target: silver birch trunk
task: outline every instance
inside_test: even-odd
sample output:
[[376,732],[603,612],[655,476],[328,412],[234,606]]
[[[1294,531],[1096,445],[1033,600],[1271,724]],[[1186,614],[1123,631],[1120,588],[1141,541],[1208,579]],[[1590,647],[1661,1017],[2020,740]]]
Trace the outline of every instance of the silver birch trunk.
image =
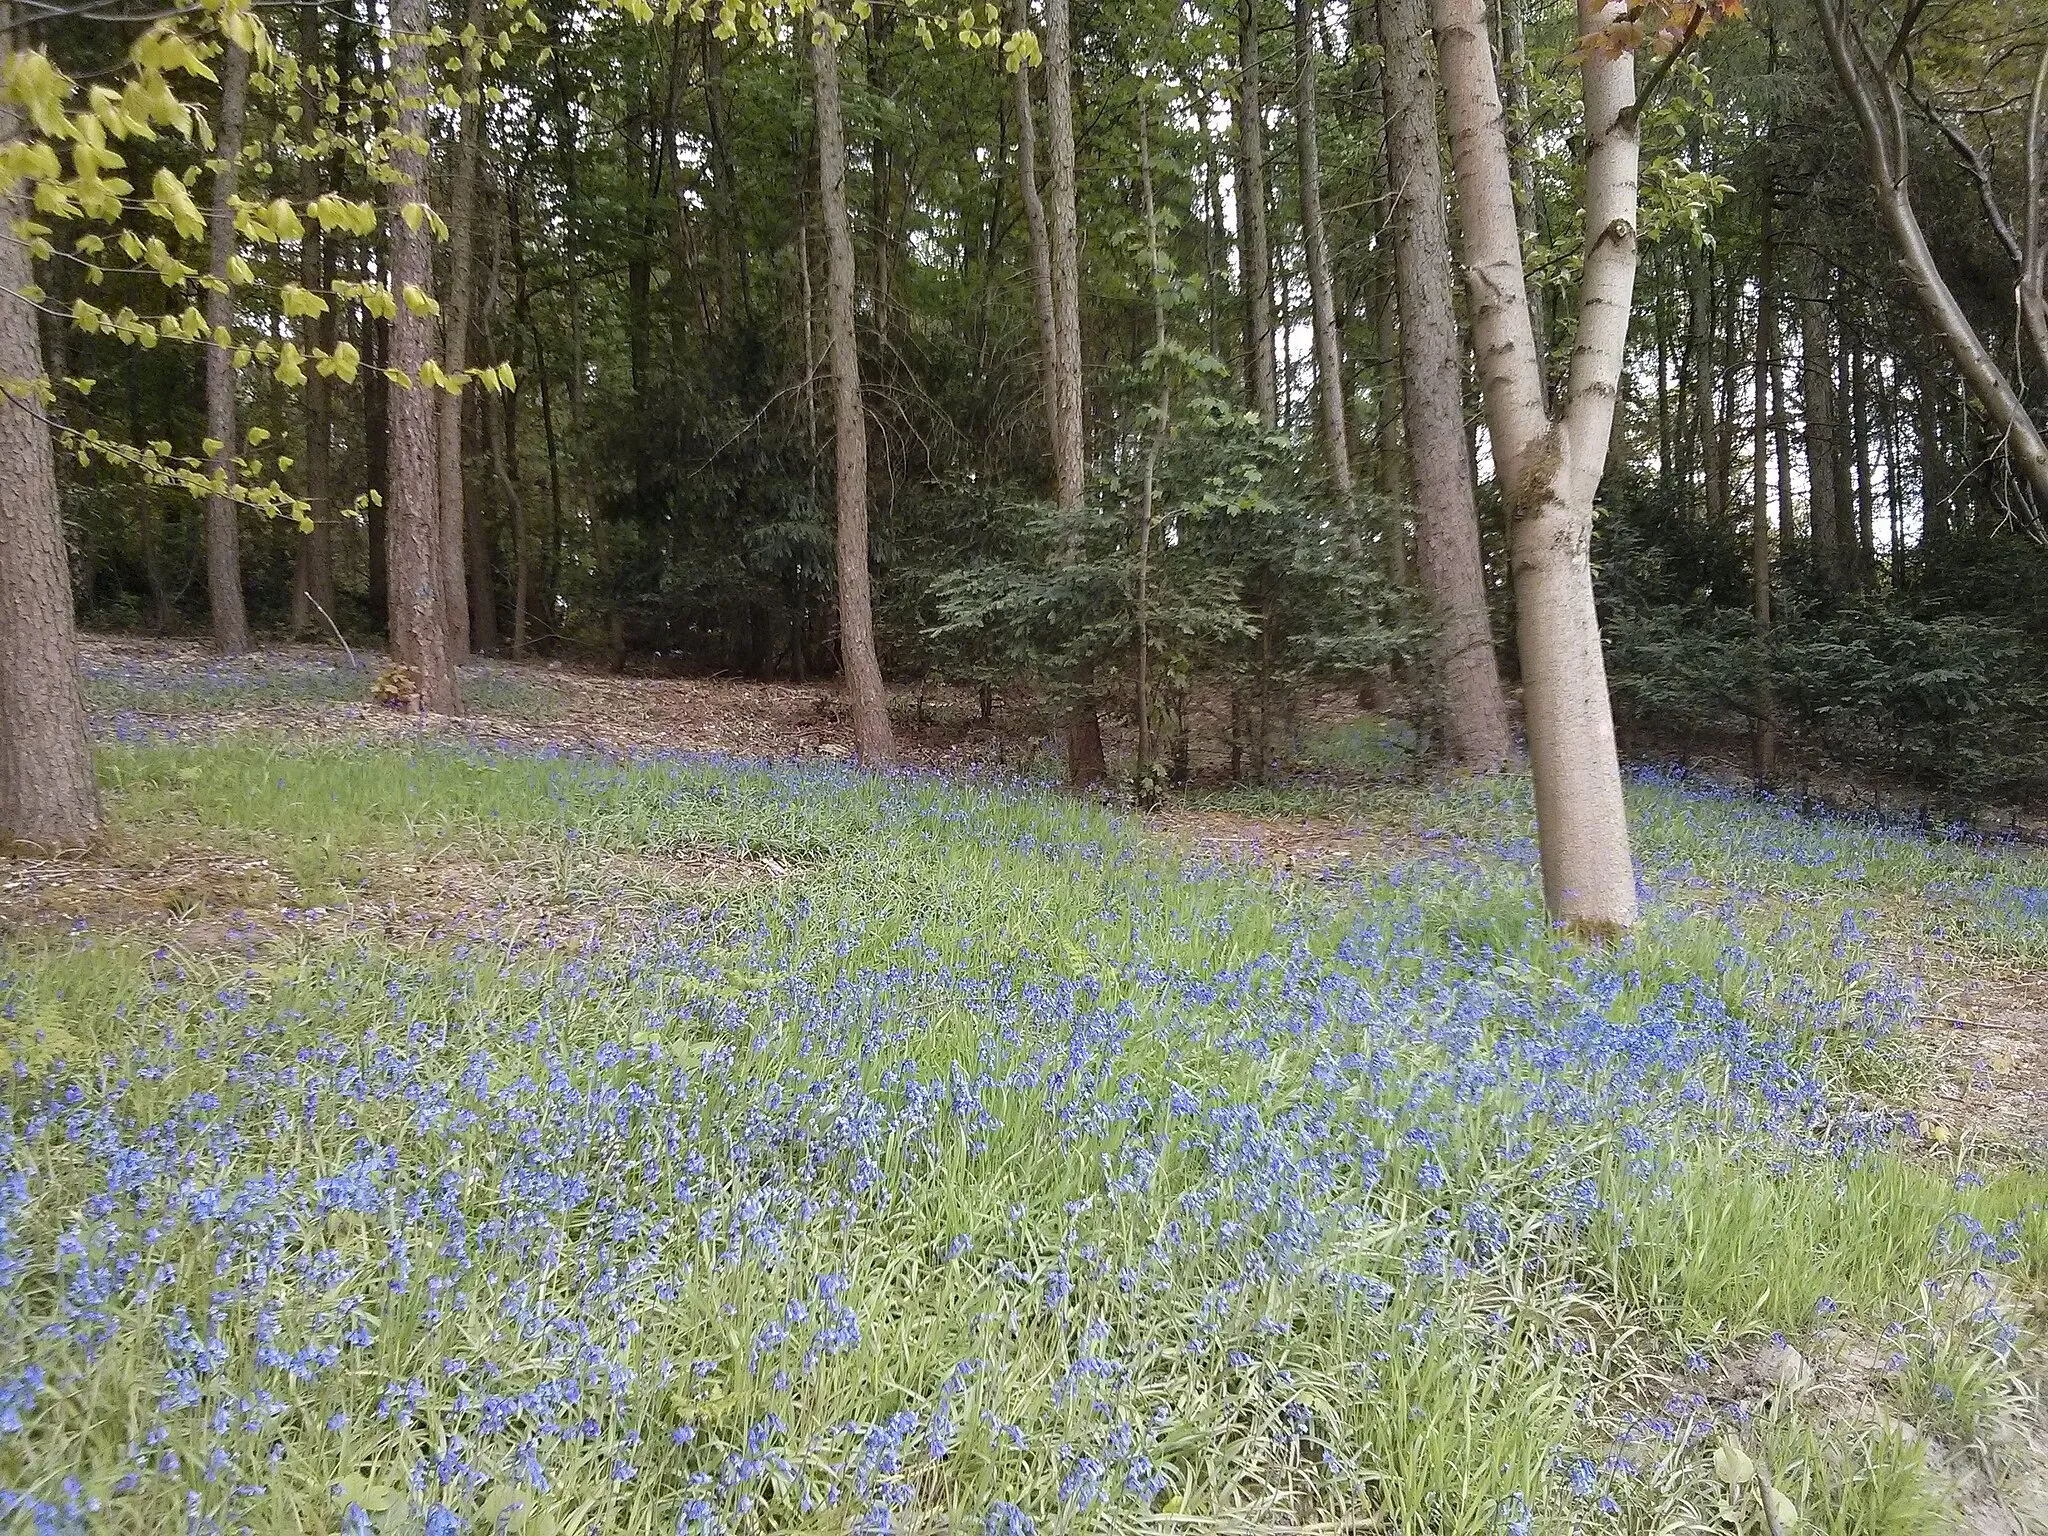
[[[1576,342],[1559,415],[1546,405],[1543,359],[1536,345],[1516,215],[1505,121],[1482,0],[1431,0],[1452,142],[1460,229],[1480,375],[1493,451],[1508,516],[1529,745],[1546,901],[1552,916],[1585,934],[1614,933],[1634,925],[1638,910],[1626,812],[1593,590],[1590,551],[1594,506],[1613,422],[1637,266],[1638,141],[1634,53],[1586,47],[1581,68],[1585,127],[1584,256]],[[1578,0],[1581,36],[1627,21],[1623,0]]]

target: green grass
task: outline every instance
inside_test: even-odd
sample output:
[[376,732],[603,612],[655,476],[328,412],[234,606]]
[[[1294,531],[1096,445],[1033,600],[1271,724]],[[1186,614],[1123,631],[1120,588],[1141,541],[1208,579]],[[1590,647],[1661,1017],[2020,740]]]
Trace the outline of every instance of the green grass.
[[[695,759],[632,762],[240,736],[199,743],[112,743],[100,759],[119,843],[254,853],[339,901],[393,857],[460,860],[476,889],[429,937],[399,938],[338,913],[259,943],[181,949],[152,932],[44,936],[0,953],[9,1052],[1,1394],[24,1426],[0,1437],[0,1486],[61,1506],[67,1474],[132,1529],[184,1521],[187,1504],[258,1530],[336,1529],[353,1501],[379,1530],[418,1530],[435,1507],[479,1529],[669,1531],[700,1497],[740,1529],[846,1530],[853,1506],[889,1509],[899,1528],[973,1530],[1015,1504],[1043,1531],[1329,1528],[1448,1533],[1716,1531],[1720,1374],[1770,1334],[1892,1353],[1867,1388],[1885,1409],[1960,1447],[1980,1438],[2018,1390],[2048,1274],[2048,1176],[2021,1166],[1976,1176],[1861,1117],[1914,1079],[1898,991],[1849,917],[1871,894],[1974,879],[1967,901],[2027,887],[2032,868],[2000,851],[1908,850],[1648,783],[1632,792],[1651,897],[1641,930],[1610,951],[1565,939],[1543,920],[1516,786],[1344,788],[1351,813],[1406,824],[1431,857],[1312,881],[1187,869],[1104,809],[1006,785]],[[1946,1493],[1921,1452],[1897,1435],[1796,1402],[1761,1413],[1752,1441],[1811,1529],[1860,1536],[1939,1530]],[[504,911],[494,872],[552,859],[576,890],[601,890],[620,863],[706,849],[778,860],[787,877],[597,916]],[[293,1371],[265,1352],[334,1347],[336,1362]],[[843,1306],[859,1334],[819,1343]]]

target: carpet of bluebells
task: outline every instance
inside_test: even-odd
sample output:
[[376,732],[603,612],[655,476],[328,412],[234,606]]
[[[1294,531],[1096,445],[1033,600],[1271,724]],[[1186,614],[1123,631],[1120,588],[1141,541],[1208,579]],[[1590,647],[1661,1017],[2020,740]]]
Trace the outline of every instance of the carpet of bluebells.
[[[1906,831],[1816,823],[1665,781],[1639,784],[1647,920],[1606,951],[1559,937],[1537,910],[1523,793],[1469,788],[1425,804],[1427,858],[1287,880],[1242,864],[1183,865],[1115,816],[1022,786],[801,764],[159,742],[108,745],[110,783],[194,794],[244,780],[249,816],[419,816],[500,795],[503,823],[588,861],[713,843],[778,856],[781,875],[595,923],[478,903],[422,938],[362,924],[345,906],[286,911],[207,951],[92,930],[0,953],[11,1067],[0,1114],[0,1525],[36,1530],[488,1532],[1383,1530],[1417,1534],[1727,1530],[1711,1453],[1753,1413],[1728,1384],[1728,1362],[1760,1338],[1837,1330],[1884,1342],[1900,1412],[2010,1378],[2025,1342],[2022,1291],[2044,1281],[2043,1182],[2022,1170],[1982,1177],[1917,1156],[1914,1126],[1876,1107],[1909,1070],[1910,988],[1872,961],[1849,872],[1930,842]],[[1915,1447],[1804,1424],[1805,1454],[1780,1468],[1817,1530],[1935,1530]],[[1954,866],[1994,925],[2039,924],[2038,902],[1979,851]]]

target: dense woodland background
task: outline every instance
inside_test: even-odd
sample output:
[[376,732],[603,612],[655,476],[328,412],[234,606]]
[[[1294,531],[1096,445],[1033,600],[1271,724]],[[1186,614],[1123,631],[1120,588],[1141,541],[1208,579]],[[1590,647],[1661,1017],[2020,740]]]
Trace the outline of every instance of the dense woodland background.
[[[1043,85],[1000,41],[1030,16],[987,14],[989,45],[969,47],[887,7],[856,18],[839,54],[855,252],[877,635],[887,675],[988,684],[1002,700],[1137,716],[1142,604],[1145,714],[1168,778],[1185,771],[1190,693],[1228,700],[1233,768],[1264,772],[1289,700],[1308,689],[1351,687],[1431,728],[1429,609],[1416,595],[1378,8],[1089,0],[1073,10],[1087,496],[1079,510],[1055,504],[1019,116]],[[1593,555],[1616,708],[1641,751],[1741,742],[1768,708],[1786,776],[1828,764],[1872,770],[1957,800],[2028,800],[2048,786],[2048,571],[2039,504],[1928,324],[1880,223],[1855,124],[1806,1],[1770,0],[1642,63],[1658,85],[1645,115],[1641,279]],[[809,680],[837,670],[832,438],[816,123],[804,50],[721,36],[715,18],[636,17],[558,0],[512,18],[476,0],[433,19],[503,40],[431,117],[431,198],[453,231],[433,248],[446,349],[509,366],[517,387],[460,395],[459,476],[472,650]],[[308,353],[352,344],[367,366],[289,389],[264,365],[236,372],[236,416],[314,519],[238,517],[238,583],[259,632],[372,637],[386,624],[391,325],[354,304],[287,318],[281,288],[388,279],[386,246],[309,223],[302,240],[243,241],[237,322]],[[1945,0],[1860,14],[1907,87],[1914,201],[1943,274],[2036,417],[2048,409],[2048,359],[2028,354],[2014,269],[2041,241],[2038,78],[2048,15],[2034,0]],[[381,195],[360,152],[389,63],[381,16],[345,2],[268,13],[280,56],[253,77],[238,168],[243,199]],[[78,614],[91,627],[214,633],[204,503],[97,460],[59,463]],[[1549,0],[1492,7],[1542,336],[1559,364],[1569,356],[1580,250],[1576,13]],[[80,296],[107,312],[164,307],[155,272],[41,261],[48,373],[99,381],[55,402],[62,425],[135,443],[207,438],[206,347],[133,345],[63,319]],[[1493,635],[1509,682],[1517,670],[1501,501],[1468,354],[1464,440],[1475,463]],[[41,39],[70,74],[88,79],[126,39],[73,19]],[[1317,364],[1309,256],[1322,243],[1342,358],[1334,380]],[[132,182],[194,156],[171,141],[125,144]],[[1344,473],[1320,449],[1322,390],[1346,402]],[[1313,66],[1314,157],[1303,155],[1303,63]],[[1258,359],[1267,333],[1276,359],[1267,403]],[[1772,622],[1755,620],[1761,552]]]

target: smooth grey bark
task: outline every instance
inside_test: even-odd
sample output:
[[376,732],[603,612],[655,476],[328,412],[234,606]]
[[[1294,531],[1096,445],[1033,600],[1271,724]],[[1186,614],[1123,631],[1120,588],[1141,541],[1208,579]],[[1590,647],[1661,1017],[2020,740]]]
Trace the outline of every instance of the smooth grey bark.
[[214,280],[205,300],[205,317],[210,334],[203,368],[208,439],[217,445],[208,453],[208,472],[223,488],[206,498],[206,549],[209,598],[215,647],[227,655],[240,655],[251,647],[240,575],[238,505],[225,488],[232,483],[236,450],[235,373],[231,335],[233,298],[229,285],[229,268],[236,242],[233,202],[237,187],[249,75],[249,55],[237,45],[228,42],[221,68],[221,101],[216,132],[216,170],[208,216],[210,277]]
[[1435,113],[1437,82],[1426,41],[1426,0],[1380,0],[1379,19],[1393,246],[1408,462],[1417,510],[1417,562],[1433,622],[1432,657],[1446,750],[1455,763],[1484,772],[1501,768],[1512,754],[1512,742],[1488,615],[1474,479],[1464,430],[1463,355],[1453,303],[1447,203]]
[[869,573],[867,424],[854,323],[855,263],[846,192],[846,172],[837,45],[830,16],[814,17],[810,48],[818,140],[821,215],[826,237],[827,335],[834,391],[836,536],[841,665],[859,760],[879,767],[893,761],[895,750],[875,641]]
[[[1512,166],[1483,0],[1433,0],[1432,11],[1444,81],[1475,345],[1494,458],[1508,514],[1529,745],[1546,901],[1552,916],[1582,932],[1606,934],[1632,927],[1638,912],[1629,832],[1592,584],[1590,549],[1594,507],[1614,419],[1637,267],[1638,140],[1634,52],[1601,45],[1580,48],[1585,158],[1583,225],[1585,240],[1575,347],[1558,414],[1549,409],[1542,355],[1536,344],[1512,186]],[[1624,0],[1579,0],[1582,40],[1628,23]]]
[[[1904,100],[1889,61],[1877,58],[1846,0],[1811,0],[1834,71],[1857,121],[1868,175],[1884,223],[1925,318],[1949,352],[1989,419],[2005,437],[2005,450],[2043,507],[2048,507],[2048,441],[2005,372],[1960,305],[1936,263],[1910,196],[1910,144]],[[2030,117],[2028,172],[2039,177],[2037,115]],[[2040,75],[2033,100],[2037,109],[2048,92],[2048,75]]]

